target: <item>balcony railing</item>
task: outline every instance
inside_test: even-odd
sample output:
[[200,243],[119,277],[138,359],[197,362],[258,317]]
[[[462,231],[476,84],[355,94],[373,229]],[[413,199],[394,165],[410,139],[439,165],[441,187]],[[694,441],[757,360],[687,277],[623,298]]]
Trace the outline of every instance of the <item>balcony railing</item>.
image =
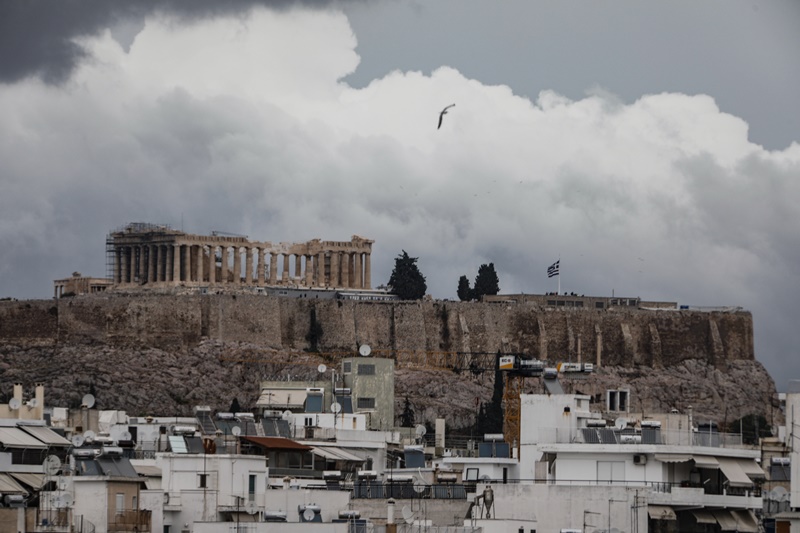
[[660,445],[676,445],[721,448],[744,448],[742,434],[734,433],[704,432],[682,430],[667,430],[659,428],[633,428],[619,429],[612,427],[598,428],[594,427],[578,428],[540,427],[522,443],[551,444],[577,443],[594,444],[637,444]]
[[430,499],[465,500],[467,496],[467,490],[464,484],[450,483],[444,484],[387,483],[376,481],[355,483],[353,490],[353,499],[386,499],[390,498],[401,499]]
[[150,531],[151,515],[151,511],[147,510],[129,510],[115,513],[109,517],[108,532],[137,532],[141,533]]

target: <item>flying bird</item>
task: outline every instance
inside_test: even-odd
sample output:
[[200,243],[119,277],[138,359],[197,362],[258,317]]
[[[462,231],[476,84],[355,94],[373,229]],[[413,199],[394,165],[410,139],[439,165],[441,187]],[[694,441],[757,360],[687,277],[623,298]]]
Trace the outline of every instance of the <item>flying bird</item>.
[[450,108],[455,106],[455,104],[452,104],[447,106],[440,112],[438,125],[436,130],[440,129],[441,125],[442,125],[443,117],[449,111],[446,111]]

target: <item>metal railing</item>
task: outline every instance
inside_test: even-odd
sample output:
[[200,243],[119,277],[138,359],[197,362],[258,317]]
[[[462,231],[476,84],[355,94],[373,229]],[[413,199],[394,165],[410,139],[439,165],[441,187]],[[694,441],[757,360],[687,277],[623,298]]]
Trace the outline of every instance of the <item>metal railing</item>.
[[454,483],[440,484],[404,483],[387,483],[374,481],[372,482],[358,482],[353,486],[352,499],[386,499],[390,498],[401,499],[432,499],[463,500],[467,498],[467,485]]

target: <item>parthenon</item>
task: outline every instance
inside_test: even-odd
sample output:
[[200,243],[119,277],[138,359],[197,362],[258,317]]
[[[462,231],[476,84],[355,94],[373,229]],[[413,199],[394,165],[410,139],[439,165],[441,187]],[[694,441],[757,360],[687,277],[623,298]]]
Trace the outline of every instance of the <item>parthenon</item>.
[[316,288],[371,289],[371,248],[374,241],[357,236],[348,241],[323,241],[316,239],[302,243],[278,243],[249,241],[246,236],[235,236],[213,232],[211,236],[188,234],[165,225],[142,223],[132,223],[108,236],[106,247],[115,287],[149,286],[153,287],[186,286],[297,286]]

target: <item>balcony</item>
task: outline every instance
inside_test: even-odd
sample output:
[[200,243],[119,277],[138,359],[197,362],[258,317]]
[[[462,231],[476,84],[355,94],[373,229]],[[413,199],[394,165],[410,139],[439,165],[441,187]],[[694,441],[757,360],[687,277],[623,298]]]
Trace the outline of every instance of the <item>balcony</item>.
[[131,510],[127,511],[120,511],[110,516],[108,523],[108,533],[136,532],[141,533],[150,532],[151,516],[151,511],[147,510]]

